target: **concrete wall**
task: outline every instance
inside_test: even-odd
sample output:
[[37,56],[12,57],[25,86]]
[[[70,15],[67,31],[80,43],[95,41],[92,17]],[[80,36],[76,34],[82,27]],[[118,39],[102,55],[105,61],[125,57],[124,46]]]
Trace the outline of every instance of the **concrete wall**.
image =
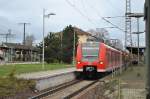
[[54,87],[67,82],[74,80],[76,77],[74,72],[70,72],[70,73],[61,74],[59,75],[47,78],[43,78],[39,80],[36,81],[36,89],[40,91],[48,88]]

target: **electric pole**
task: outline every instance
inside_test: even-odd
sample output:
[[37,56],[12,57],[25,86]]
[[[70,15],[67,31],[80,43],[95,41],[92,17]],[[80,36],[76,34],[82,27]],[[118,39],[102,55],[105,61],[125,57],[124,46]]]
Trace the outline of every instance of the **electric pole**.
[[24,29],[24,32],[23,35],[24,33],[23,38],[23,45],[25,45],[26,32],[26,25],[29,25],[31,23],[27,23],[23,22],[25,23],[18,23],[22,25],[23,25]]
[[5,34],[5,33],[0,34],[2,36],[6,36],[4,38],[7,40],[5,42],[7,43],[8,42],[8,38],[10,38],[14,35],[10,33],[12,32],[11,29],[8,29],[8,33]]
[[145,32],[140,32],[139,29],[139,23],[140,25],[139,20],[140,18],[144,17],[144,14],[142,13],[132,13],[127,16],[131,18],[132,17],[133,17],[137,19],[137,32],[133,32],[133,33],[138,35],[137,36],[138,42],[137,40],[138,46],[138,65],[140,60],[139,57],[140,57],[139,54],[139,35],[140,33],[144,33]]
[[146,95],[146,99],[150,99],[150,60],[149,62],[150,56],[150,0],[145,0],[145,9],[144,14],[145,12],[144,18],[146,22],[146,71],[147,69],[146,73],[147,71],[146,76],[146,92],[147,90]]
[[131,61],[132,59],[132,55],[133,57],[132,53],[132,36],[131,31],[132,33],[131,28],[132,28],[131,23],[131,17],[128,17],[129,14],[131,14],[131,0],[126,0],[126,6],[125,19],[125,49],[128,45],[129,46],[131,47]]
[[6,35],[6,43],[7,43],[9,35],[10,37],[11,35],[11,29],[9,29],[7,34]]

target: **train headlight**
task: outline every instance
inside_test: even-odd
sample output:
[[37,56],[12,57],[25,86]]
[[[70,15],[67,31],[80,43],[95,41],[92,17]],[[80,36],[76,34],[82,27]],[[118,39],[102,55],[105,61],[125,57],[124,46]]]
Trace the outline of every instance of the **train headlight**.
[[82,62],[77,62],[79,64]]
[[101,60],[100,64],[102,65],[103,63]]

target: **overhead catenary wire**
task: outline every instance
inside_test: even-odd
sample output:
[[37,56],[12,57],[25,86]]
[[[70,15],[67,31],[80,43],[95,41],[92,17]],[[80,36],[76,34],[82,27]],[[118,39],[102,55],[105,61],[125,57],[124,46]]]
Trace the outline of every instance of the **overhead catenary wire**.
[[[101,19],[115,27],[119,30],[123,32],[126,32],[118,26],[106,19],[100,15],[99,11],[96,11],[98,10],[93,7],[94,6],[89,5],[90,8],[94,9],[94,11],[98,12],[96,13]],[[81,15],[86,18],[89,22],[93,24],[93,22],[89,17],[84,15],[79,9],[68,0],[65,1],[71,6]]]
[[85,13],[87,14],[86,8],[84,2],[84,0],[81,0],[82,7]]
[[89,17],[85,15],[73,4],[68,0],[66,0],[67,3],[77,11],[80,15],[88,20],[88,22],[89,22],[94,25],[96,24],[94,23],[93,22]]
[[[112,2],[110,1],[112,0],[107,0],[107,3],[117,12],[118,12],[118,9],[122,11],[120,12],[125,12],[121,9],[119,8],[121,7],[118,7],[114,6]],[[105,0],[105,1],[106,1],[106,0]]]
[[[89,5],[90,8],[94,9],[94,11],[96,11],[96,13],[100,18],[106,22],[117,28],[117,29],[121,30],[122,32],[125,32],[125,30],[120,28],[121,28],[103,17],[101,16],[101,14],[99,13],[99,11],[97,11],[97,9],[90,5]],[[120,17],[120,16],[116,16],[116,17]],[[121,17],[122,17],[122,16]]]
[[119,27],[108,20],[102,17],[102,19],[106,21],[108,23],[115,27],[123,32],[126,32],[124,30]]
[[102,18],[109,18],[107,19],[112,18],[125,18],[125,16],[109,16],[105,17]]

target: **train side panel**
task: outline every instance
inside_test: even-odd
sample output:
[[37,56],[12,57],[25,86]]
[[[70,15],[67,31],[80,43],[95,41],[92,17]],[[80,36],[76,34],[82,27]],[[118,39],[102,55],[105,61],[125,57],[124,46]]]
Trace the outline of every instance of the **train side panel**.
[[77,48],[76,61],[76,67],[77,71],[83,71],[83,66],[81,61],[82,59],[82,55],[81,44],[79,44]]
[[106,56],[106,48],[104,44],[102,43],[100,43],[100,47],[99,56],[99,63],[97,65],[97,72],[105,72],[106,71],[106,67],[107,61],[105,60]]

